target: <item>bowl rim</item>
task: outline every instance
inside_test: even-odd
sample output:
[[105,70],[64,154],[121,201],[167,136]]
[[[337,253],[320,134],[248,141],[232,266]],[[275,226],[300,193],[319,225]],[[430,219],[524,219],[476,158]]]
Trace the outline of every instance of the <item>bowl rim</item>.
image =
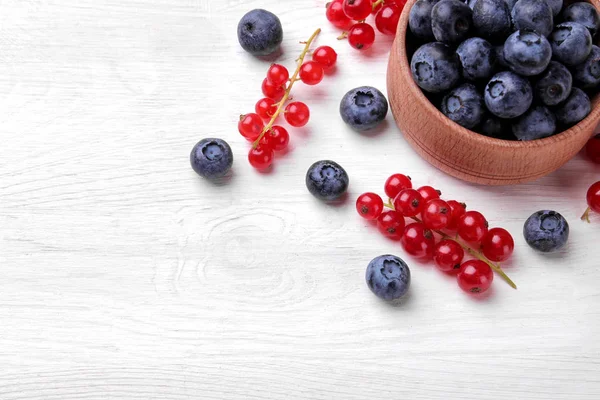
[[[402,80],[408,85],[407,91],[416,95],[416,99],[423,108],[429,113],[435,115],[435,117],[449,122],[454,128],[454,132],[462,136],[467,140],[473,140],[482,144],[491,145],[502,148],[523,149],[532,149],[549,145],[554,145],[569,139],[580,134],[584,130],[592,125],[592,132],[600,120],[600,93],[596,94],[591,100],[591,111],[583,120],[568,129],[561,132],[545,138],[527,141],[496,139],[470,130],[460,125],[446,116],[433,105],[413,79],[406,47],[406,37],[408,29],[409,14],[412,7],[418,0],[408,0],[403,9],[398,26],[397,32],[394,40],[398,42],[398,46],[393,46],[392,51],[398,51],[400,72],[403,75]],[[600,0],[580,0],[592,4],[600,13]]]

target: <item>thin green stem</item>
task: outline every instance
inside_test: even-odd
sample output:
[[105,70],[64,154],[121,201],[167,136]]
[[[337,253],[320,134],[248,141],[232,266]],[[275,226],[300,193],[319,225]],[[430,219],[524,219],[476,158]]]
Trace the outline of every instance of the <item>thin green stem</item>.
[[582,221],[587,221],[585,222],[590,223],[589,215],[591,210],[589,206],[584,213],[581,218]]

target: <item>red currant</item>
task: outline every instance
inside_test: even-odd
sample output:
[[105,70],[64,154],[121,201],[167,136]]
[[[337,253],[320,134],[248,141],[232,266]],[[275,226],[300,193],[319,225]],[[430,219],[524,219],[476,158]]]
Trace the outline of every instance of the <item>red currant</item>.
[[407,1],[408,0],[387,0],[386,3],[393,4],[400,8],[402,10],[404,7]]
[[386,194],[389,198],[393,199],[397,196],[399,192],[403,190],[412,188],[411,178],[402,174],[393,174],[387,179],[385,183],[384,190]]
[[348,27],[351,23],[351,19],[347,17],[343,10],[343,0],[335,0],[327,4],[326,16],[329,21],[335,26],[339,28],[344,29]]
[[256,103],[255,108],[256,113],[263,119],[270,119],[274,114],[276,110],[275,103],[274,99],[266,98],[262,98]]
[[312,60],[318,63],[325,70],[332,68],[335,64],[337,60],[337,54],[334,49],[329,46],[320,46],[314,50],[312,56]]
[[461,266],[461,263],[465,255],[464,250],[456,241],[447,239],[441,241],[435,246],[433,256],[436,266],[443,272],[458,272]]
[[588,189],[586,197],[588,205],[590,209],[600,214],[600,180],[592,185]]
[[370,14],[372,10],[372,5],[371,0],[343,0],[343,8],[345,15],[354,20],[359,21],[366,19]]
[[451,215],[450,206],[444,201],[440,199],[432,199],[426,203],[421,212],[422,221],[427,228],[436,230],[443,229],[449,224],[450,219]]
[[458,222],[460,218],[466,211],[466,204],[453,200],[447,201],[448,205],[449,205],[451,210],[450,215],[450,221],[446,229],[453,231],[456,231]]
[[459,220],[457,226],[457,231],[460,237],[466,241],[471,242],[480,242],[488,231],[488,223],[483,215],[476,211],[467,211]]
[[436,199],[440,198],[441,194],[441,191],[437,190],[430,186],[423,186],[417,189],[417,190],[423,199],[425,203],[429,201],[429,200]]
[[586,146],[586,153],[589,158],[595,163],[600,164],[600,134],[598,134],[589,140]]
[[383,213],[378,217],[377,222],[377,226],[380,232],[385,236],[391,239],[398,240],[402,237],[405,227],[405,221],[403,216],[399,212],[391,210]]
[[315,85],[322,81],[324,75],[324,71],[322,66],[318,63],[314,61],[306,61],[300,68],[299,75],[302,82],[308,85]]
[[267,73],[267,79],[273,86],[278,87],[282,86],[288,81],[289,77],[289,73],[286,67],[279,64],[272,64]]
[[493,272],[489,265],[482,261],[478,260],[470,260],[463,263],[457,276],[458,283],[462,290],[469,293],[482,293],[488,290],[493,280]]
[[375,18],[375,24],[377,28],[381,33],[389,35],[395,35],[397,29],[400,16],[402,10],[395,5],[391,4],[384,6],[377,14]]
[[351,46],[359,50],[365,50],[371,47],[375,40],[375,33],[373,28],[369,24],[365,23],[358,23],[353,25],[348,32],[348,40]]
[[272,163],[274,155],[272,149],[267,147],[259,146],[255,148],[251,148],[248,155],[248,159],[251,165],[256,169],[262,170],[268,168]]
[[275,125],[264,135],[260,142],[260,146],[265,146],[274,150],[275,151],[281,151],[285,150],[288,146],[290,138],[288,133],[286,129],[280,126]]
[[394,202],[394,206],[395,210],[401,213],[406,217],[411,217],[415,216],[420,213],[424,205],[423,200],[421,196],[416,190],[412,189],[404,189],[395,197]]
[[433,232],[428,229],[421,223],[418,222],[407,225],[401,238],[401,244],[407,253],[417,258],[430,258],[433,254],[435,243]]
[[264,123],[258,114],[254,113],[250,113],[245,115],[240,116],[238,124],[238,129],[241,135],[250,141],[256,140],[260,135],[264,127]]
[[509,232],[502,228],[491,228],[482,239],[481,248],[483,253],[490,261],[497,262],[506,261],[512,255],[514,248],[514,240]]
[[381,214],[383,210],[383,202],[380,196],[376,194],[371,192],[367,192],[359,196],[356,202],[356,208],[360,216],[368,220],[373,220],[378,218]]
[[287,122],[291,125],[295,127],[301,127],[307,124],[310,116],[310,112],[308,106],[301,102],[291,102],[286,106],[285,113],[285,118]]
[[274,100],[275,101],[280,101],[283,97],[285,93],[285,86],[276,86],[269,82],[267,78],[265,78],[261,86],[262,92],[266,97]]

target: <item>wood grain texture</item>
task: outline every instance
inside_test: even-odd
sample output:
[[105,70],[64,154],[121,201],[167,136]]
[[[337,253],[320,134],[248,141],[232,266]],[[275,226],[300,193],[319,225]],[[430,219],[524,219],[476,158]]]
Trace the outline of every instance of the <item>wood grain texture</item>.
[[[350,131],[338,116],[339,101],[348,89],[367,84],[385,90],[387,58],[392,39],[378,36],[375,48],[363,55],[334,38],[340,33],[325,21],[322,1],[80,0],[4,0],[0,2],[0,104],[0,272],[0,400],[159,399],[280,399],[549,400],[595,400],[600,398],[600,249],[600,216],[594,215],[590,226],[577,220],[585,207],[585,191],[600,175],[600,168],[577,156],[556,172],[536,182],[508,187],[478,186],[459,181],[430,166],[411,149],[389,115],[384,126],[370,137]],[[398,244],[386,240],[355,214],[353,199],[364,191],[381,191],[386,176],[402,170],[419,185],[429,184],[485,213],[492,225],[505,227],[516,236],[515,257],[504,267],[519,286],[516,292],[498,279],[488,297],[476,301],[460,292],[454,280],[406,256]],[[268,175],[254,172],[245,159],[249,144],[235,130],[238,114],[252,110],[269,62],[250,58],[238,45],[234,30],[242,14],[259,6],[278,13],[286,30],[280,62],[291,67],[305,40],[318,26],[324,29],[316,44],[333,45],[339,53],[339,68],[317,87],[295,86],[294,98],[311,106],[311,122],[304,128],[291,130],[293,148]],[[395,253],[409,262],[413,278],[411,293],[401,304],[389,305],[372,296],[364,281],[365,266],[375,255]],[[521,237],[522,223],[532,212],[542,208],[556,209],[572,223],[569,247],[551,258],[531,252]],[[230,143],[236,156],[231,180],[215,185],[197,178],[189,166],[189,152],[196,142],[206,136],[220,136]],[[304,185],[305,171],[315,160],[333,158],[347,169],[351,179],[348,202],[332,208],[311,198]]]

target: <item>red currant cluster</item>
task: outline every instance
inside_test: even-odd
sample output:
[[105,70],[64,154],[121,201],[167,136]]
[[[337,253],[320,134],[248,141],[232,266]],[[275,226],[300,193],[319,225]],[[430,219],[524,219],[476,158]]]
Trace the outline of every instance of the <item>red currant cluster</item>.
[[371,14],[375,15],[375,25],[381,33],[389,35],[395,35],[402,10],[407,0],[334,0],[326,4],[326,18],[335,26],[342,29],[348,29],[348,31],[343,33],[340,39],[347,38],[351,46],[359,50],[365,50],[371,47],[375,40],[375,32],[372,26],[364,21]]
[[305,48],[297,60],[297,67],[291,78],[288,70],[280,64],[272,64],[267,72],[267,76],[262,83],[262,92],[265,97],[259,100],[255,106],[255,113],[242,114],[238,123],[238,130],[243,137],[252,142],[252,147],[249,152],[248,159],[251,165],[257,169],[265,169],[272,165],[275,151],[284,151],[288,146],[290,138],[286,129],[279,125],[273,125],[282,111],[288,124],[294,127],[301,127],[307,124],[310,116],[310,110],[305,103],[297,101],[289,102],[291,90],[295,82],[300,81],[308,85],[316,85],[323,79],[325,71],[333,67],[337,60],[337,54],[330,46],[320,46],[312,52],[312,60],[304,63],[304,58],[308,54],[311,44],[320,31],[319,28],[305,44]]
[[[478,211],[466,211],[466,205],[455,200],[445,201],[440,198],[441,192],[428,185],[413,190],[410,177],[400,174],[394,174],[387,179],[384,190],[389,199],[385,204],[380,196],[371,192],[360,195],[357,200],[356,207],[360,216],[368,220],[376,221],[378,230],[388,238],[399,241],[408,254],[421,259],[433,259],[439,269],[447,273],[456,273],[459,286],[464,290],[471,293],[480,293],[486,291],[491,285],[494,271],[500,274],[512,287],[517,288],[496,262],[506,261],[514,251],[514,241],[509,232],[502,228],[488,229],[488,224],[484,216]],[[465,252],[475,258],[464,262]],[[405,217],[415,221],[406,225]],[[436,233],[441,239],[436,240]],[[384,211],[385,206],[391,210]]]

